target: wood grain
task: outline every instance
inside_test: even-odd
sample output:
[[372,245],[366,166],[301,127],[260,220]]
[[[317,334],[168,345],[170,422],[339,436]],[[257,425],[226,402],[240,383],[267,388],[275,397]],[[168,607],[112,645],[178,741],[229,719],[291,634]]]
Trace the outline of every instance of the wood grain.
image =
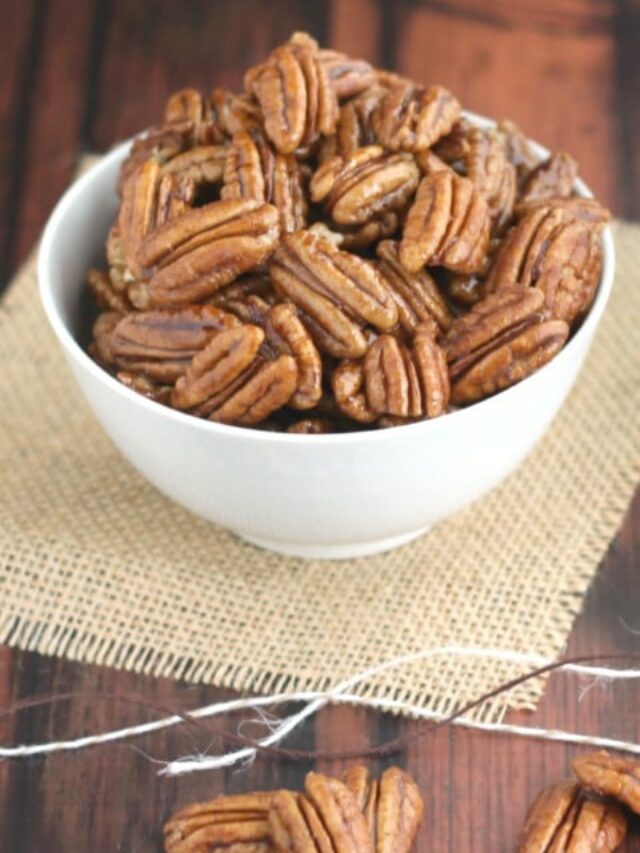
[[[618,214],[640,218],[640,3],[636,0],[424,0],[339,0],[298,3],[293,0],[157,0],[21,0],[1,0],[0,61],[0,285],[36,238],[54,201],[68,179],[81,149],[103,149],[156,119],[168,92],[181,85],[239,87],[244,69],[296,29],[305,29],[340,49],[452,87],[469,107],[496,116],[509,115],[548,146],[568,148],[579,158],[585,177]],[[221,792],[300,785],[310,765],[259,758],[251,768],[168,780],[158,776],[155,762],[220,746],[223,731],[238,720],[217,721],[195,732],[184,726],[128,744],[0,765],[0,850],[15,853],[60,853],[158,851],[160,824],[176,806]],[[525,810],[540,786],[567,773],[574,749],[447,728],[415,740],[399,760],[414,773],[427,794],[427,818],[418,839],[417,853],[448,850],[501,853],[513,850]],[[132,724],[172,709],[189,709],[231,695],[226,691],[156,679],[0,648],[0,706],[40,694],[83,691],[86,697],[0,719],[1,743],[37,742]],[[572,634],[567,652],[640,651],[640,494],[636,497],[619,535],[612,544]],[[554,675],[537,713],[512,715],[516,721],[640,739],[640,684],[599,685],[582,694],[582,683]],[[416,729],[416,723],[358,709],[327,708],[288,741],[291,746],[331,749],[364,747]],[[623,851],[640,853],[640,826]],[[339,773],[341,762],[318,762],[320,769]],[[143,699],[156,713],[114,696]]]

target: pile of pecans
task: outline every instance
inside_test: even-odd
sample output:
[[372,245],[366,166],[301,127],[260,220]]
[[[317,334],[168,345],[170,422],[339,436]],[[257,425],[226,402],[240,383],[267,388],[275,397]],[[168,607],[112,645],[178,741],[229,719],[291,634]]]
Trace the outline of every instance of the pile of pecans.
[[212,421],[298,433],[319,433],[392,426],[432,417],[485,398],[525,378],[555,356],[588,311],[598,287],[602,263],[602,230],[610,215],[596,201],[575,196],[576,162],[560,152],[539,163],[522,133],[510,122],[479,128],[463,116],[457,98],[440,85],[425,86],[320,46],[308,34],[296,33],[262,64],[248,70],[241,95],[216,88],[207,99],[191,88],[174,94],[166,104],[163,122],[135,141],[120,173],[120,210],[106,242],[108,271],[90,270],[87,283],[101,310],[90,347],[93,357],[127,386],[163,404]]
[[[283,790],[226,796],[188,806],[173,816],[164,827],[165,853],[222,853],[227,850],[243,853],[409,853],[424,814],[423,798],[412,776],[397,767],[389,767],[378,780],[373,779],[365,767],[356,766],[348,769],[340,780],[315,773],[307,774],[304,793]],[[625,808],[640,816],[640,763],[613,757],[604,751],[577,757],[573,766],[578,782],[568,780],[543,789],[532,806],[525,822],[517,848],[520,853],[614,853],[628,832]]]

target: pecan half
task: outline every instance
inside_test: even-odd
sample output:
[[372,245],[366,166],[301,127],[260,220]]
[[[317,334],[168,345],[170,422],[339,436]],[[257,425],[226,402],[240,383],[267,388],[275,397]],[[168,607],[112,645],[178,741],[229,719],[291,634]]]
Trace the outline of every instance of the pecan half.
[[118,189],[121,194],[125,182],[135,170],[148,160],[152,160],[162,165],[181,152],[185,151],[192,143],[194,127],[190,120],[183,120],[152,127],[143,135],[135,139],[127,157],[123,162],[120,168],[118,183]]
[[515,165],[509,160],[505,136],[494,129],[483,129],[475,127],[469,129],[466,138],[465,166],[466,174],[487,203],[492,222],[492,233],[501,233],[512,217],[517,191],[517,179]]
[[360,809],[364,813],[372,838],[375,853],[408,853],[415,839],[424,811],[424,803],[419,790],[412,777],[397,767],[390,767],[382,775],[379,781],[372,779],[367,769],[361,766],[355,766],[344,773],[343,780],[355,796]]
[[92,355],[95,359],[104,365],[113,365],[113,355],[111,346],[113,331],[122,319],[122,314],[112,311],[108,311],[100,314],[95,321],[93,327],[93,332]]
[[533,288],[513,287],[486,297],[479,302],[466,314],[455,320],[443,342],[448,362],[451,381],[451,401],[458,405],[471,403],[504,389],[524,379],[552,359],[568,339],[569,327],[563,320],[546,320],[543,293]]
[[172,389],[170,385],[159,384],[152,381],[144,376],[127,371],[118,371],[116,377],[122,384],[140,395],[159,403],[165,405],[169,404]]
[[570,196],[573,190],[578,171],[577,163],[570,155],[564,152],[560,152],[552,155],[533,169],[529,174],[523,186],[518,206],[527,207],[530,203],[555,198],[561,198]]
[[379,145],[357,149],[349,158],[335,157],[323,163],[313,176],[310,186],[311,197],[314,202],[324,202],[326,212],[335,223],[345,226],[363,225],[384,212],[402,210],[418,186],[419,172],[412,155],[405,153],[386,153]]
[[312,408],[318,403],[322,395],[322,363],[320,355],[308,331],[300,319],[294,305],[284,303],[274,306],[268,310],[265,320],[265,330],[268,342],[277,354],[290,354],[295,360],[297,368],[297,382],[295,391],[288,402],[291,407],[304,410]]
[[215,853],[229,848],[242,853],[269,853],[272,849],[268,817],[269,811],[277,792],[259,792],[255,793],[219,797],[211,801],[187,806],[171,817],[164,827],[164,853]]
[[527,817],[518,846],[518,853],[613,853],[624,839],[627,829],[627,821],[622,811],[614,804],[585,797],[576,784],[571,782],[564,782],[543,789],[535,801]]
[[278,213],[275,207],[250,200],[228,200],[211,203],[187,212],[151,232],[140,245],[136,257],[136,263],[140,269],[153,271],[150,280],[131,288],[129,293],[132,301],[138,308],[179,306],[206,298],[245,272],[254,268],[267,259],[275,247],[279,235]]
[[174,174],[182,178],[192,180],[195,186],[210,185],[216,186],[222,183],[227,153],[225,145],[212,145],[210,146],[197,146],[177,155],[163,165],[162,170],[163,175]]
[[230,137],[239,132],[262,128],[262,118],[259,104],[253,96],[244,93],[240,94],[235,94],[221,88],[216,88],[211,92],[210,100],[213,113],[217,124],[221,129],[224,135]]
[[427,88],[418,87],[410,83],[400,83],[391,87],[374,112],[373,123],[379,141],[391,150],[417,151],[429,148],[443,136],[449,133],[459,118],[461,110],[459,102],[448,90],[441,86],[434,85]]
[[485,261],[489,242],[489,212],[485,201],[474,188],[470,180],[457,176],[452,170],[432,172],[421,180],[415,199],[407,215],[400,247],[400,261],[407,270],[416,272],[425,265],[441,265],[458,272],[473,273],[481,270]]
[[629,807],[635,813],[640,814],[640,762],[613,756],[604,751],[599,751],[579,757],[573,761],[573,769],[580,783],[586,788],[597,793],[612,797]]
[[338,100],[342,101],[353,98],[366,90],[377,82],[375,69],[365,60],[352,58],[343,53],[328,49],[319,49],[318,58],[325,71]]
[[264,135],[260,131],[244,132],[234,135],[228,151],[224,174],[224,187],[221,194],[222,199],[247,198],[274,204],[279,211],[281,232],[291,232],[303,228],[306,220],[307,206],[299,163],[293,155],[274,153]]
[[400,263],[398,241],[385,240],[378,244],[376,252],[380,260],[378,267],[396,302],[398,309],[398,318],[400,326],[407,335],[412,336],[420,322],[435,321],[440,331],[446,332],[451,325],[452,319],[449,309],[435,282],[426,270],[411,274]]
[[338,249],[329,241],[309,231],[303,231],[284,237],[270,264],[271,279],[276,292],[292,302],[325,333],[319,339],[311,325],[310,330],[320,348],[339,358],[357,357],[364,354],[367,345],[363,327],[367,323],[381,330],[391,329],[397,321],[398,313],[394,300],[375,267],[360,258]]
[[193,414],[223,423],[242,425],[253,425],[264,420],[287,403],[296,390],[297,378],[296,362],[292,356],[283,355],[273,359],[262,348],[265,334],[258,326],[246,324],[219,332],[193,359],[186,371],[176,382],[171,397],[171,405],[176,408],[190,410]]
[[382,87],[377,86],[367,90],[341,106],[337,124],[335,134],[322,140],[318,153],[318,159],[321,164],[335,155],[346,159],[359,148],[377,143],[376,135],[372,125],[372,114],[387,91]]
[[245,85],[248,91],[255,95],[263,114],[265,131],[279,152],[290,153],[315,141],[322,135],[329,135],[334,132],[338,116],[338,105],[336,95],[325,68],[319,59],[317,44],[309,37],[298,38],[294,36],[287,44],[276,49],[264,64],[253,69],[245,76]]
[[272,839],[275,849],[279,853],[349,853],[373,853],[372,841],[363,814],[359,809],[355,798],[348,788],[338,780],[310,772],[305,779],[305,795],[297,795],[284,790],[275,797],[269,815]]
[[331,375],[331,385],[337,407],[344,415],[360,424],[371,424],[378,418],[377,414],[370,408],[366,397],[364,368],[362,360],[353,360],[349,359],[341,362],[333,371]]
[[88,289],[94,298],[99,308],[107,311],[111,311],[124,315],[131,311],[132,307],[125,293],[118,291],[115,287],[112,279],[109,273],[100,270],[90,269],[87,274],[86,280]]
[[184,308],[146,311],[129,314],[121,320],[112,332],[110,347],[114,363],[124,369],[163,383],[172,383],[185,372],[192,359],[218,331],[238,326],[240,322],[232,315],[211,305],[194,305]]
[[407,348],[391,335],[381,335],[369,348],[364,359],[364,372],[366,395],[369,406],[375,413],[404,417],[435,417],[445,413],[448,404],[450,390],[446,359],[443,351],[434,339],[432,327],[418,326],[411,349]]

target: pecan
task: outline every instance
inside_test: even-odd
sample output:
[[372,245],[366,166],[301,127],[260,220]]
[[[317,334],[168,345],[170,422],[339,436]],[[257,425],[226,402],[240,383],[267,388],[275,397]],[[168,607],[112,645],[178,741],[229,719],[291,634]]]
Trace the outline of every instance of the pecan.
[[245,76],[245,85],[248,91],[255,95],[264,117],[264,128],[277,150],[283,153],[290,153],[301,147],[307,146],[323,135],[329,135],[334,132],[338,116],[337,99],[325,68],[319,59],[317,45],[310,37],[299,38],[295,37],[286,44],[276,49],[264,64],[253,69]]
[[419,171],[411,155],[403,152],[386,154],[380,146],[368,146],[357,150],[347,158],[335,157],[323,163],[313,176],[310,186],[311,197],[314,202],[324,202],[326,212],[335,223],[345,226],[363,225],[384,212],[402,210],[418,185]]
[[262,125],[262,120],[259,103],[250,95],[244,94],[234,94],[222,88],[217,88],[212,91],[210,98],[212,108],[216,122],[226,136],[230,137],[239,132],[260,129]]
[[359,148],[368,146],[376,143],[376,135],[372,125],[372,115],[386,91],[380,85],[367,90],[341,106],[337,124],[335,134],[322,140],[318,154],[319,163],[322,163],[334,156],[339,156],[346,159]]
[[370,424],[376,420],[377,414],[370,408],[366,397],[364,369],[362,361],[349,359],[341,362],[333,371],[331,375],[331,386],[338,409],[346,416],[360,424]]
[[251,296],[257,296],[268,302],[273,301],[273,293],[269,278],[259,274],[247,274],[217,291],[210,299],[210,303],[233,313],[239,304],[243,303]]
[[377,329],[388,330],[395,325],[398,315],[395,303],[377,270],[370,264],[358,257],[338,249],[329,241],[311,232],[302,231],[285,237],[273,257],[270,267],[271,279],[276,292],[293,303],[324,332],[320,340],[310,327],[317,344],[332,356],[349,358],[361,356],[366,351],[366,338],[362,326],[369,323]]
[[352,228],[345,228],[340,231],[341,245],[346,251],[357,251],[368,248],[379,241],[384,240],[397,234],[400,222],[398,213],[391,211],[385,211],[376,218],[358,227]]
[[249,200],[217,201],[192,210],[155,229],[140,245],[136,257],[136,263],[140,268],[153,271],[150,280],[130,290],[130,297],[137,308],[179,306],[205,298],[244,273],[264,262],[275,248],[279,232],[277,211],[273,206]]
[[90,269],[87,274],[87,286],[99,307],[106,311],[111,311],[123,315],[127,314],[131,309],[131,305],[125,294],[116,289],[110,275],[102,270]]
[[373,67],[366,60],[355,59],[337,51],[321,48],[318,52],[318,58],[325,71],[336,96],[340,101],[350,99],[360,94],[371,87],[377,82],[376,73]]
[[577,164],[571,156],[564,152],[551,155],[548,159],[541,163],[530,172],[523,186],[518,205],[526,208],[530,203],[555,198],[561,198],[570,196],[573,190],[578,171]]
[[161,165],[167,162],[173,157],[187,149],[191,144],[193,133],[193,124],[187,120],[152,127],[142,136],[134,140],[128,155],[121,165],[118,182],[118,188],[121,193],[125,182],[135,170],[148,160],[153,160]]
[[515,286],[485,297],[467,313],[454,321],[443,343],[448,362],[451,381],[451,401],[458,405],[474,402],[506,388],[530,375],[554,357],[568,339],[569,327],[563,320],[546,320],[543,293],[535,288],[527,289]]
[[418,788],[411,776],[397,767],[390,767],[382,775],[379,781],[371,778],[368,770],[360,765],[347,770],[342,779],[355,796],[360,810],[364,813],[372,839],[375,853],[408,853],[413,843],[424,812],[423,800]]
[[198,146],[177,155],[166,163],[162,168],[162,174],[178,174],[181,178],[192,180],[195,186],[208,185],[218,185],[222,183],[227,153],[226,147],[222,145],[212,145],[208,146]]
[[518,853],[612,853],[623,842],[627,829],[627,821],[622,811],[615,804],[586,797],[574,782],[562,782],[544,789],[536,799],[527,817],[518,846]]
[[422,175],[427,175],[439,171],[445,171],[451,168],[449,165],[431,150],[427,150],[416,152],[414,156],[417,165]]
[[292,434],[324,434],[338,432],[336,425],[330,420],[326,418],[313,417],[303,419],[295,422],[287,427],[286,432]]
[[451,324],[452,318],[448,307],[435,282],[426,270],[411,274],[401,264],[399,258],[399,246],[397,241],[385,240],[378,244],[376,251],[380,261],[378,267],[397,304],[399,325],[407,335],[411,336],[420,322],[434,320],[440,331],[446,332]]
[[216,332],[239,325],[239,321],[232,315],[211,305],[194,305],[183,308],[130,313],[120,321],[113,331],[110,344],[113,362],[123,369],[141,374],[150,379],[165,383],[171,383],[184,373],[196,353],[203,349]]
[[485,202],[468,179],[458,176],[451,171],[436,171],[421,180],[414,202],[407,215],[400,247],[400,260],[407,270],[415,272],[425,265],[441,265],[458,272],[470,273],[480,271],[485,261],[489,240],[489,212]]
[[296,409],[308,409],[314,407],[319,401],[322,395],[322,364],[320,355],[308,331],[301,321],[294,306],[290,304],[279,304],[269,309],[265,319],[265,331],[269,345],[279,354],[289,354],[295,359],[297,370],[297,382],[296,389],[289,401],[289,405]]
[[381,335],[369,348],[364,359],[364,371],[366,395],[369,406],[375,413],[406,417],[435,417],[445,412],[449,401],[449,379],[444,352],[434,339],[432,328],[425,325],[417,328],[411,349],[407,348],[392,335]]
[[459,118],[461,109],[459,102],[448,90],[441,86],[434,85],[427,88],[418,87],[410,83],[400,83],[391,87],[373,114],[373,124],[379,141],[386,147],[392,150],[419,151],[429,148],[440,138],[449,133]]
[[573,218],[586,210],[590,216],[589,206],[567,204],[538,207],[527,214],[508,234],[497,255],[486,282],[488,292],[497,291],[518,284],[524,287],[536,286],[545,294],[545,305],[555,319],[561,319],[572,325],[588,310],[595,294],[601,269],[600,224],[583,218]]
[[192,410],[194,414],[220,422],[239,425],[253,425],[264,420],[287,403],[296,390],[297,378],[296,362],[291,355],[283,355],[272,360],[261,348],[264,341],[264,332],[257,326],[246,324],[219,332],[193,359],[186,371],[176,382],[171,397],[171,405],[176,408]]
[[112,311],[108,311],[100,314],[94,323],[93,328],[93,336],[92,355],[100,362],[104,365],[113,365],[113,356],[111,345],[113,331],[122,319],[122,314]]
[[271,845],[268,814],[277,792],[259,792],[219,797],[211,801],[187,806],[171,817],[164,827],[164,853],[215,853],[227,848],[241,853],[268,853],[273,849]]
[[594,792],[614,798],[630,808],[635,813],[640,814],[640,762],[613,756],[604,751],[599,751],[582,756],[574,760],[573,769],[582,786]]
[[466,174],[487,203],[492,222],[492,232],[501,233],[512,216],[517,192],[517,181],[515,165],[509,160],[504,136],[497,131],[473,127],[468,131],[466,139],[467,147],[465,155]]
[[155,160],[148,160],[133,171],[124,183],[122,190],[122,201],[118,217],[118,228],[122,253],[126,265],[136,277],[141,274],[136,258],[137,252],[143,240],[154,229],[158,196],[158,187],[160,179],[160,166]]
[[372,840],[363,815],[359,809],[355,798],[348,788],[338,780],[310,772],[305,779],[305,794],[297,795],[287,791],[279,792],[273,801],[269,816],[273,844],[277,853],[355,853],[373,853]]
[[169,404],[171,392],[171,386],[155,383],[144,376],[127,371],[120,371],[116,374],[116,378],[124,385],[139,394],[147,398],[165,405]]
[[248,132],[244,131],[234,135],[227,157],[224,173],[224,187],[221,195],[222,199],[247,198],[274,204],[279,211],[281,232],[291,232],[303,228],[306,220],[307,205],[303,189],[301,168],[294,155],[274,153],[264,135],[259,131]]
[[165,105],[164,114],[165,121],[171,125],[178,123],[187,122],[192,126],[192,144],[199,145],[222,141],[217,127],[213,121],[210,106],[200,92],[192,88],[185,88],[174,93],[170,96]]

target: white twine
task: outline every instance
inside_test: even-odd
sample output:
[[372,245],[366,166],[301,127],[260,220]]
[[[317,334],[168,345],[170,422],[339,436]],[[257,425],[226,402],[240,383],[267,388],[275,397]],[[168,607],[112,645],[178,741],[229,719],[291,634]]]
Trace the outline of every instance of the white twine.
[[[30,745],[0,746],[0,759],[23,758],[60,752],[81,750],[91,746],[117,742],[169,728],[184,723],[188,719],[205,719],[237,711],[291,703],[305,703],[301,710],[278,721],[261,716],[258,721],[269,728],[269,734],[256,742],[256,746],[249,746],[226,753],[188,756],[169,762],[153,761],[162,765],[159,775],[176,776],[197,771],[219,769],[254,760],[260,747],[270,747],[279,743],[305,720],[328,704],[341,703],[365,706],[385,711],[399,711],[421,719],[443,720],[446,716],[400,700],[359,696],[350,692],[354,687],[382,673],[439,656],[479,658],[539,667],[550,666],[554,661],[539,655],[499,649],[445,645],[389,660],[355,674],[326,691],[283,692],[265,696],[241,698],[200,707],[192,711],[137,725],[75,739]],[[488,722],[460,716],[454,723],[468,728],[496,733],[618,750],[640,755],[640,744],[610,738],[552,729]],[[614,681],[640,678],[640,669],[621,669],[566,663],[559,666],[555,671]]]

